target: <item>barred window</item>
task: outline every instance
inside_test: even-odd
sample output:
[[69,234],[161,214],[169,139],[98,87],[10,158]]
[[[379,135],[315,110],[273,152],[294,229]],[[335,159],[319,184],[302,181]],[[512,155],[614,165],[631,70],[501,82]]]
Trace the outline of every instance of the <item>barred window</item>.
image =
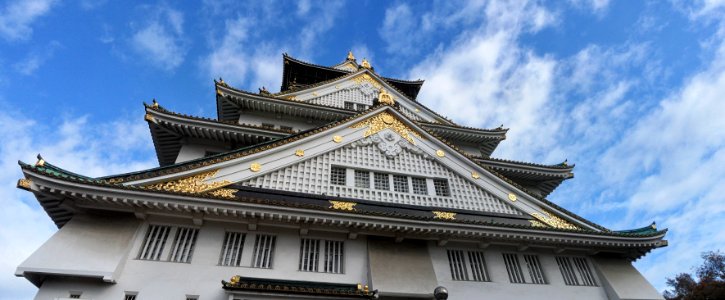
[[252,260],[252,267],[259,268],[271,268],[272,266],[273,255],[275,244],[276,237],[272,235],[257,234],[253,251]]
[[367,105],[363,104],[357,104],[357,110],[359,111],[363,111],[367,109],[368,107]]
[[397,175],[393,175],[394,190],[397,192],[409,192],[408,182],[408,178],[405,176]]
[[355,103],[351,102],[346,102],[348,101],[344,102],[344,108],[348,110],[355,110]]
[[428,194],[426,180],[425,178],[412,177],[412,182],[413,192],[416,194],[426,195]]
[[124,300],[136,300],[137,293],[136,295],[136,293],[130,294],[132,293],[126,293],[124,297]]
[[447,179],[434,179],[434,185],[435,191],[437,196],[450,196],[450,190]]
[[301,239],[300,249],[299,270],[302,271],[318,272],[319,260],[320,240],[312,239]]
[[453,280],[468,281],[490,281],[487,270],[483,252],[479,251],[448,250],[447,252],[452,278]]
[[384,173],[374,173],[374,181],[375,189],[382,190],[388,190],[390,189],[389,184],[389,175]]
[[579,257],[556,257],[556,261],[564,279],[566,285],[591,286],[597,286],[593,274],[585,258]]
[[[523,255],[523,267],[520,262],[519,255],[511,253],[503,253],[504,260],[509,277],[511,283],[522,283],[543,284],[547,283],[544,276],[538,256],[534,255]],[[525,266],[526,272],[523,271]]]
[[178,262],[189,263],[191,259],[198,232],[198,229],[192,228],[186,228],[180,227],[177,231],[174,239],[169,258],[169,261],[174,262]]
[[238,232],[226,232],[223,245],[222,250],[220,257],[219,265],[226,266],[241,266],[242,251],[246,236],[246,234]]
[[466,265],[464,261],[464,255],[462,250],[447,250],[448,255],[449,263],[453,280],[468,280],[468,273],[466,269]]
[[344,168],[336,167],[332,167],[331,169],[331,173],[330,180],[331,184],[340,185],[346,185],[346,169]]
[[339,274],[344,272],[343,265],[344,245],[343,241],[333,241],[325,240],[325,264],[324,271],[328,273],[337,273]]
[[171,226],[150,225],[148,229],[146,234],[142,245],[139,252],[138,258],[144,260],[160,260],[168,236],[171,229]]
[[356,187],[365,188],[369,188],[370,186],[370,173],[367,171],[357,170],[356,169],[354,173],[355,177],[355,185]]

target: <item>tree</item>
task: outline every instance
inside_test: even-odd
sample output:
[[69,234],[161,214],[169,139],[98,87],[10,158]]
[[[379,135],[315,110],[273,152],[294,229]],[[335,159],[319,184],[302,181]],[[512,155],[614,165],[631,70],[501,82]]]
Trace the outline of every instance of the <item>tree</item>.
[[704,261],[703,264],[695,269],[696,280],[690,273],[681,273],[672,278],[667,278],[667,284],[673,290],[666,290],[662,295],[668,300],[708,300],[725,299],[725,254],[718,252],[706,252],[701,255]]

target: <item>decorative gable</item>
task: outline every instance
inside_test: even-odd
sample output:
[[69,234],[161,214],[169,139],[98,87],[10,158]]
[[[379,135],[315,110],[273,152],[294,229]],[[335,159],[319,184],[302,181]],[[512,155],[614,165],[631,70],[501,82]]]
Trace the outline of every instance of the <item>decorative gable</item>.
[[[335,150],[306,160],[279,170],[262,175],[243,182],[242,184],[257,187],[306,193],[321,194],[383,202],[421,206],[447,208],[517,215],[523,215],[520,211],[441,164],[400,135],[388,128]],[[345,184],[336,184],[331,177],[332,168],[342,169],[346,171]],[[406,179],[407,192],[395,191],[392,175]],[[435,181],[447,184],[448,196],[436,196]],[[412,181],[426,182],[424,194],[416,193]],[[381,178],[388,182],[377,186],[375,181]],[[364,175],[366,179],[361,180],[355,176]]]

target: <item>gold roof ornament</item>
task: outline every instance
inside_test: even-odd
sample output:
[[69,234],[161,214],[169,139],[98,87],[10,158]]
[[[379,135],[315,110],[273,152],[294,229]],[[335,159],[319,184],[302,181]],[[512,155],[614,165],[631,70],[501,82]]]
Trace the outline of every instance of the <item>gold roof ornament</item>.
[[[550,226],[554,228],[562,229],[575,230],[579,230],[579,228],[565,220],[546,211],[542,211],[542,213],[532,213],[531,215],[540,222]],[[532,224],[533,226],[533,221]]]
[[372,68],[370,63],[369,62],[365,57],[362,61],[361,66],[365,68],[370,69]]
[[166,182],[161,182],[143,186],[146,189],[181,193],[192,194],[196,194],[219,188],[231,184],[231,181],[225,180],[209,183],[203,182],[206,180],[211,178],[217,174],[218,170],[212,170],[212,171],[201,173],[187,177],[176,179]]
[[257,172],[261,170],[261,166],[260,164],[255,162],[256,163],[252,163],[249,168],[252,172]]
[[353,51],[349,51],[347,55],[347,60],[351,60],[349,61],[355,60],[355,58],[352,52]]
[[478,172],[474,171],[471,172],[471,177],[474,179],[478,179],[480,178],[480,174]]
[[511,193],[508,194],[508,199],[513,202],[517,201],[517,196],[515,194]]
[[386,111],[354,124],[349,128],[360,128],[369,127],[363,134],[363,137],[367,137],[389,128],[411,143],[411,144],[415,144],[412,135],[422,139],[419,133],[413,130]]
[[17,188],[23,189],[28,191],[31,189],[31,185],[32,181],[28,179],[22,178],[20,179],[19,179],[16,186],[17,186]]
[[343,139],[342,136],[336,135],[334,137],[333,135],[333,140],[335,143],[339,143],[342,142]]
[[155,98],[153,99],[152,100],[152,108],[159,108],[159,104],[156,100]]
[[437,156],[440,157],[445,157],[445,152],[442,150],[437,150],[436,153]]
[[39,153],[37,156],[37,160],[35,164],[36,167],[43,167],[45,163],[45,162],[41,155]]
[[295,155],[299,157],[303,157],[305,155],[304,150],[300,149],[298,149],[295,151]]
[[332,205],[328,208],[340,210],[353,211],[355,206],[358,203],[352,202],[329,200],[330,204]]
[[455,220],[456,215],[457,214],[453,212],[433,211],[432,212],[434,215],[434,219],[454,220]]
[[379,103],[387,104],[390,105],[394,105],[395,103],[393,96],[388,93],[387,92],[386,90],[381,88],[378,97]]

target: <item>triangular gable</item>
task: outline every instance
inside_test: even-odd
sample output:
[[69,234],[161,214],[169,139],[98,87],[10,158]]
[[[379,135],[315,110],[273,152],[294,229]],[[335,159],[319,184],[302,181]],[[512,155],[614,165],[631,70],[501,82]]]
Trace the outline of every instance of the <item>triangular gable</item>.
[[443,166],[458,179],[464,178],[478,190],[483,190],[494,198],[502,200],[510,206],[537,219],[536,225],[568,229],[585,228],[598,231],[599,229],[559,211],[554,207],[530,195],[473,162],[464,155],[425,131],[409,120],[401,113],[389,106],[383,106],[340,123],[335,127],[319,130],[300,139],[289,142],[279,141],[267,150],[188,171],[129,182],[125,185],[147,186],[152,189],[180,191],[195,194],[216,190],[220,193],[232,193],[222,188],[235,183],[248,182],[252,179],[295,165],[312,158],[331,153],[355,143],[363,143],[366,138],[375,136],[384,137],[391,134],[410,144],[421,156],[432,158],[437,166]]
[[336,69],[350,72],[354,72],[358,70],[358,65],[353,61],[349,60],[334,66],[332,68]]
[[[419,121],[448,124],[450,122],[438,116],[427,108],[417,102],[412,100],[382,79],[376,74],[367,69],[362,69],[359,72],[342,77],[336,80],[332,80],[320,85],[305,89],[297,92],[285,93],[281,97],[287,99],[321,105],[360,110],[358,105],[369,107],[373,105],[374,99],[379,98],[381,93],[389,95],[398,106],[401,112],[405,114],[408,118]],[[351,107],[346,106],[346,103],[351,104]]]

